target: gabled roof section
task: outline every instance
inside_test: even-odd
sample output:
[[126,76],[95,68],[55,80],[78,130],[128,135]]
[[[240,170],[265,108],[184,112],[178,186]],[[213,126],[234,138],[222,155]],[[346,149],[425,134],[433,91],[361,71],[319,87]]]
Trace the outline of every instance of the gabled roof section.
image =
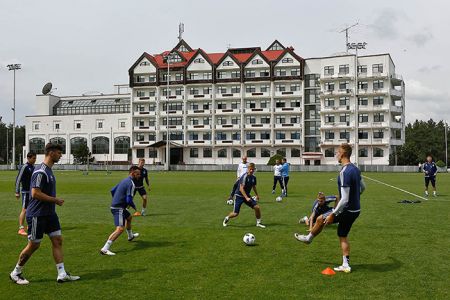
[[[182,61],[178,62],[170,63],[170,68],[182,67],[185,65],[188,58],[190,59],[190,56],[194,53],[192,52],[183,53],[176,51],[178,50],[173,50],[172,53],[176,54],[180,57]],[[160,68],[167,68],[167,63],[166,63],[164,58],[170,53],[169,51],[164,51],[164,52],[160,54],[154,55],[154,58]]]
[[[211,66],[211,68],[214,64],[213,61],[211,59],[208,54],[204,52],[201,48],[199,48],[194,52],[190,52],[189,54],[193,53],[192,54],[189,60],[187,61],[186,66],[190,65],[192,62],[197,56],[199,53]],[[186,54],[188,53],[184,53],[182,54]]]
[[285,47],[277,40],[275,40],[266,50],[266,51],[269,50],[283,50],[287,47]]
[[131,67],[130,66],[129,72],[132,72],[137,65],[141,62],[143,58],[147,58],[150,62],[151,63],[157,68],[158,66],[158,64],[154,57],[146,52],[144,52],[136,61]]
[[300,63],[305,60],[304,59],[296,54],[293,47],[287,47],[289,48],[285,48],[276,60],[276,63],[278,63],[284,56],[287,53],[291,54],[294,58],[296,58]]
[[270,62],[265,55],[264,56],[260,48],[258,48],[249,56],[245,62],[245,64],[249,64],[254,57],[258,55],[268,64],[270,65]]
[[[179,42],[172,50],[173,51],[175,50],[181,52],[191,52],[195,51],[187,44],[187,42],[182,39]],[[183,49],[184,48],[186,49]]]
[[[230,48],[228,51],[224,53],[220,59],[216,62],[216,66],[220,65],[227,57],[229,57],[239,66],[241,63],[233,53],[231,53]],[[251,55],[250,53],[249,55]]]
[[261,51],[264,56],[265,56],[267,60],[271,61],[275,61],[283,54],[285,50],[267,50],[265,51]]

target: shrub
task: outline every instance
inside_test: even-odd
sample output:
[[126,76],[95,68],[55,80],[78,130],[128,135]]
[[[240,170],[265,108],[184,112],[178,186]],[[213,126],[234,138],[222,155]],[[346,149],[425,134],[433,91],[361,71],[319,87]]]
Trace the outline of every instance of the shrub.
[[275,165],[275,162],[277,159],[281,161],[283,158],[283,156],[279,154],[276,154],[272,156],[269,160],[267,164],[268,165],[273,165],[271,166]]

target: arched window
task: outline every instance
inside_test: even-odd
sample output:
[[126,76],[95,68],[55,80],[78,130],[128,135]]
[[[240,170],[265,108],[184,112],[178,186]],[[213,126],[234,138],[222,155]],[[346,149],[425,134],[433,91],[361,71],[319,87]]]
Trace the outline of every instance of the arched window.
[[58,144],[58,145],[62,146],[63,149],[62,154],[66,154],[66,139],[61,137],[55,137],[50,139],[50,143],[54,144]]
[[374,148],[373,157],[383,157],[384,155],[384,150],[380,148]]
[[116,137],[114,140],[114,153],[117,154],[127,154],[130,147],[130,138],[126,136],[119,136],[121,137]]
[[45,140],[42,138],[33,138],[29,140],[29,146],[30,152],[33,152],[37,154],[44,154],[45,150]]
[[261,157],[270,157],[270,150],[266,148],[261,148]]
[[247,150],[247,157],[256,157],[256,148],[252,148],[252,149]]
[[80,146],[84,145],[87,146],[87,139],[83,137],[75,137],[70,140],[71,150],[71,152],[72,154],[77,151],[80,147]]
[[292,148],[291,151],[291,157],[300,157],[300,149],[298,148]]
[[279,148],[281,149],[277,149],[277,154],[282,155],[280,156],[286,157],[286,148]]
[[218,152],[218,158],[226,158],[227,156],[227,149],[219,149]]
[[368,157],[368,149],[366,148],[363,148],[359,149],[359,157]]
[[109,154],[109,138],[103,136],[99,136],[92,139],[92,153],[95,154]]
[[232,156],[233,158],[237,158],[241,157],[241,151],[238,149],[233,148],[232,152]]

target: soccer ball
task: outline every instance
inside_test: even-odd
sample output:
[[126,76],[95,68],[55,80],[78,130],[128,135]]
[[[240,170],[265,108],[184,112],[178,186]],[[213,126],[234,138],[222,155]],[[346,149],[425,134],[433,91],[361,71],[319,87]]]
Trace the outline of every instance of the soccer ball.
[[282,197],[280,196],[279,195],[276,199],[277,202],[281,202],[282,201]]
[[258,201],[257,197],[256,196],[252,196],[252,198],[254,201]]
[[233,199],[229,199],[228,201],[227,199],[227,204],[229,205],[233,205],[234,203]]
[[300,218],[299,222],[300,224],[305,223],[307,223],[305,222],[309,219],[307,218],[309,217],[305,216],[301,218]]
[[246,233],[243,238],[243,242],[247,245],[253,245],[255,242],[255,236],[251,233]]

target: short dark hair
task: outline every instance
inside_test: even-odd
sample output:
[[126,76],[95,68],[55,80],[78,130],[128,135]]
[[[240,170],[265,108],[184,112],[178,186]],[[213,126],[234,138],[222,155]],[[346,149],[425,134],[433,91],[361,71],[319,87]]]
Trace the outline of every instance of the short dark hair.
[[27,157],[27,158],[31,159],[30,158],[36,157],[36,153],[34,152],[28,152]]
[[129,173],[131,173],[135,171],[135,170],[139,170],[139,167],[135,166],[131,166],[129,169]]
[[45,147],[45,154],[46,156],[51,152],[56,150],[63,151],[63,149],[61,145],[52,143],[47,143]]
[[344,151],[344,155],[345,157],[350,159],[350,158],[352,154],[352,148],[348,143],[344,143],[340,145],[340,148]]

